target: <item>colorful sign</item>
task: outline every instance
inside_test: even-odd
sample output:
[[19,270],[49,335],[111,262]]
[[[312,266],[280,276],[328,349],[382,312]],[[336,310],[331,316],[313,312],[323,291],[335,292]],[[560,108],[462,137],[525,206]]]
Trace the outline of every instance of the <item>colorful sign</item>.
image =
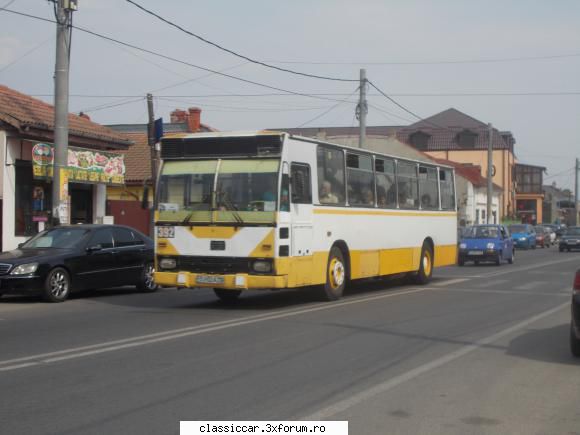
[[[124,155],[72,147],[68,148],[68,159],[66,171],[68,182],[87,183],[100,183],[112,185],[123,185],[125,181],[125,172]],[[32,150],[33,173],[34,179],[43,179],[52,178],[53,174],[54,150],[54,146],[49,144],[37,143]]]

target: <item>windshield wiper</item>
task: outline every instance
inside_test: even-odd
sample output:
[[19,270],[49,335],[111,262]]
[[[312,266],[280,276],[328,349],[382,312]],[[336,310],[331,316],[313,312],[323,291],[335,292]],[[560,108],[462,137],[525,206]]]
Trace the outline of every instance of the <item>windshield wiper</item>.
[[235,207],[231,202],[228,196],[228,192],[222,192],[222,201],[225,206],[227,211],[231,211],[234,218],[238,224],[244,224],[244,222],[242,218],[239,214]]

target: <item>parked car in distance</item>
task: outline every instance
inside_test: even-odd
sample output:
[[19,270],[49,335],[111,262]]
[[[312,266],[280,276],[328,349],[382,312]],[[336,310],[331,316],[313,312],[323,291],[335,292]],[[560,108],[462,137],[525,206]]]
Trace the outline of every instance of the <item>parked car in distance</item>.
[[532,249],[536,249],[536,234],[533,226],[528,224],[515,224],[509,226],[509,230],[511,234],[514,244],[515,248]]
[[466,261],[472,261],[476,264],[487,261],[494,262],[497,266],[501,265],[502,261],[506,261],[512,264],[515,258],[514,244],[506,227],[502,225],[473,225],[464,235],[459,246],[458,265],[463,266]]
[[576,357],[580,357],[580,269],[576,271],[573,286],[572,304],[571,314],[570,341],[570,347],[572,354]]
[[580,227],[568,227],[561,237],[559,244],[559,251],[561,252],[566,251],[570,252],[571,250],[580,249]]
[[104,288],[128,285],[134,285],[142,292],[154,292],[157,288],[154,279],[154,244],[151,239],[134,229],[117,225],[76,225],[57,227],[41,232],[14,250],[0,253],[0,294],[41,294],[48,302],[61,302],[67,299],[71,292],[80,290]]
[[536,244],[537,246],[541,246],[543,248],[548,247],[548,249],[551,245],[551,238],[549,229],[543,226],[539,225],[538,225],[534,227],[536,234]]

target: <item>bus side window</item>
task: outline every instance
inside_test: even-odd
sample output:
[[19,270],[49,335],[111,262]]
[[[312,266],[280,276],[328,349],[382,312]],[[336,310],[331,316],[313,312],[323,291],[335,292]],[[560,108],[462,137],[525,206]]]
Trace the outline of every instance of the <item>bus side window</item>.
[[[455,198],[454,187],[453,172],[449,169],[445,169],[441,168],[439,173],[440,177],[441,207],[445,210],[455,210]],[[479,223],[479,219],[477,219],[477,223]]]
[[318,146],[317,153],[318,186],[319,200],[319,204],[336,205],[344,205],[345,201],[345,171],[344,154],[342,150],[329,147]]
[[377,199],[378,207],[383,208],[396,208],[397,204],[397,199],[395,177],[395,164],[393,160],[375,158],[375,172],[377,195]]
[[372,157],[368,155],[360,155],[347,153],[347,176],[348,198],[349,205],[369,207],[374,207],[375,203],[375,191],[372,161]]
[[291,163],[291,182],[292,186],[291,193],[291,202],[301,204],[312,204],[311,184],[310,169],[309,165],[298,163]]
[[417,174],[417,164],[412,163],[397,161],[397,179],[398,201],[399,207],[403,209],[419,209],[418,179]]
[[419,166],[419,189],[421,200],[421,209],[439,209],[439,200],[437,180],[437,169],[432,167]]

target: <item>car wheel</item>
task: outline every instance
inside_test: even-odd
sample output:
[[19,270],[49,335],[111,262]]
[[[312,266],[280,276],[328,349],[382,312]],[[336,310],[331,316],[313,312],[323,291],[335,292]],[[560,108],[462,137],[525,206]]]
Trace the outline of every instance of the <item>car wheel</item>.
[[567,252],[571,252],[571,248],[567,248]]
[[531,249],[536,249],[536,247],[537,247],[535,243],[531,246],[533,248]]
[[44,299],[49,302],[64,302],[69,296],[71,288],[71,283],[69,274],[63,267],[56,267],[49,272],[45,280],[43,292]]
[[155,269],[153,263],[146,263],[142,271],[142,275],[140,280],[136,287],[140,292],[149,293],[154,292],[158,289],[158,285],[154,282],[154,275]]
[[515,260],[515,249],[513,249],[512,252],[511,256],[508,260],[509,265],[510,264],[513,264]]
[[347,274],[344,257],[342,251],[336,246],[331,248],[327,265],[326,282],[322,290],[323,290],[322,295],[325,300],[330,301],[334,301],[340,299],[342,296],[346,286]]
[[422,285],[427,284],[431,279],[433,271],[433,253],[431,248],[428,244],[424,243],[421,252],[420,262],[419,269],[417,273],[414,278],[415,283]]
[[503,253],[499,252],[495,260],[495,264],[496,266],[500,266],[502,262],[502,254]]
[[231,290],[214,288],[214,292],[217,297],[219,298],[221,302],[228,304],[232,304],[236,302],[239,298],[242,292],[241,290]]
[[576,357],[580,357],[580,339],[576,337],[575,331],[574,330],[573,325],[571,322],[570,329],[570,348],[572,355]]

